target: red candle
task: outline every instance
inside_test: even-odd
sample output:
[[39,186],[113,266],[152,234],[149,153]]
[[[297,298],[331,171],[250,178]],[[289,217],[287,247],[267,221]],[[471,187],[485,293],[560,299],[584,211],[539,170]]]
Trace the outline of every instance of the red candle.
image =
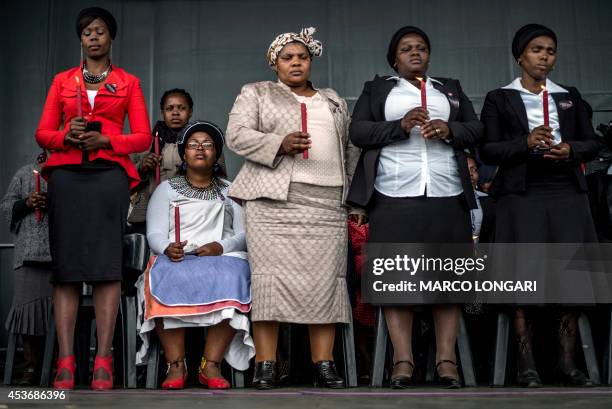
[[426,84],[426,81],[421,77],[416,77],[417,81],[418,79],[420,83],[421,103],[421,107],[426,110],[427,108]]
[[[156,155],[160,155],[160,148],[158,132],[156,132],[154,139],[154,152]],[[156,185],[160,185],[160,165],[161,164],[157,163],[155,171],[155,179]]]
[[[305,103],[301,103],[301,125],[302,131],[303,133],[307,133],[307,108]],[[309,155],[308,154],[308,150],[304,150],[306,151],[303,151],[303,159],[308,159]]]
[[175,241],[176,243],[180,243],[180,214],[179,205],[175,204],[174,210],[175,224]]
[[80,81],[78,76],[75,76],[76,84],[76,95],[77,113],[77,117],[81,118],[83,116],[82,103],[82,98],[80,85]]
[[549,109],[548,92],[545,86],[541,85],[543,92],[542,91],[543,112],[544,126],[548,127],[549,125]]
[[[37,170],[33,170],[33,171],[35,178],[35,189],[36,193],[40,193],[41,189],[40,174]],[[42,213],[40,209],[35,209],[35,216],[38,223],[42,220]]]

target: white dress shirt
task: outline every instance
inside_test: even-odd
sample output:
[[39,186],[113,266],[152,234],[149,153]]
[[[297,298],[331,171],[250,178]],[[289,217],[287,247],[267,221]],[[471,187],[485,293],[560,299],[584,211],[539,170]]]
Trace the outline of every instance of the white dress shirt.
[[[463,191],[454,151],[452,147],[440,139],[430,140],[422,138],[420,126],[411,129],[409,138],[386,146],[381,149],[374,189],[387,196],[394,197],[413,197],[425,195],[429,197],[447,197],[460,195]],[[395,80],[396,84],[387,97],[385,104],[385,120],[390,121],[401,119],[407,112],[421,104],[420,88],[416,87],[403,78],[392,77],[388,80]],[[433,87],[432,81],[440,82],[434,79],[426,78],[427,103],[430,119],[440,119],[447,122],[450,114],[450,105],[446,96]]]
[[[520,78],[517,78],[502,89],[511,89],[519,91],[522,100],[524,104],[527,115],[529,131],[531,132],[533,129],[544,124],[543,109],[543,95],[541,90],[537,95],[523,87]],[[569,91],[561,87],[548,79],[546,81],[546,87],[548,91],[549,125],[553,130],[554,145],[558,144],[562,142],[557,107],[555,102],[551,94],[556,93],[569,93]]]

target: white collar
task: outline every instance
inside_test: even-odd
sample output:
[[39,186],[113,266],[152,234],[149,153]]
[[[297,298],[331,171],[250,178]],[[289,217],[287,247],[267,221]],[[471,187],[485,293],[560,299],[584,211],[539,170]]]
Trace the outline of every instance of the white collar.
[[[427,85],[431,87],[433,87],[432,82],[434,82],[440,85],[442,85],[444,84],[440,81],[436,79],[431,77],[427,77],[426,82]],[[386,79],[387,80],[392,80],[399,81],[403,79],[398,76],[392,76]],[[406,81],[405,78],[404,81]]]
[[[512,89],[520,92],[527,93],[533,95],[537,95],[526,89],[522,85],[520,76],[507,85],[501,88],[504,89]],[[569,93],[569,91],[562,87],[556,84],[547,78],[546,81],[546,88],[549,93]]]

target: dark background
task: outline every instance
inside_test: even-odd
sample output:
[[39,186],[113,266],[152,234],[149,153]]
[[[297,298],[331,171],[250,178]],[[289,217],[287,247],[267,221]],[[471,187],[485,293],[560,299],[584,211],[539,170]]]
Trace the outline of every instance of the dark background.
[[[265,59],[267,47],[277,34],[310,26],[318,28],[315,37],[323,41],[323,56],[314,61],[312,80],[317,87],[332,87],[352,105],[360,93],[364,82],[377,74],[391,74],[385,58],[387,44],[395,30],[404,25],[417,25],[427,32],[432,43],[430,75],[458,78],[479,113],[486,92],[509,83],[519,73],[509,50],[513,34],[523,24],[537,22],[551,27],[558,34],[558,61],[551,77],[554,82],[576,86],[595,111],[594,124],[612,119],[612,2],[604,0],[475,1],[459,0],[314,0],[306,1],[260,0],[148,1],[144,0],[86,1],[65,0],[33,1],[1,0],[0,6],[0,193],[4,194],[12,176],[19,167],[33,160],[39,151],[33,136],[54,73],[78,65],[79,41],[75,33],[75,17],[80,9],[93,5],[103,6],[113,13],[119,24],[117,37],[113,44],[112,62],[140,78],[152,121],[159,117],[159,99],[165,89],[177,87],[187,89],[195,99],[194,118],[207,119],[225,127],[228,113],[242,84],[275,78]],[[3,321],[10,306],[12,251],[0,249],[0,339],[5,335]],[[230,178],[236,175],[242,161],[231,153],[226,153]],[[0,243],[13,243],[3,217],[0,226]]]

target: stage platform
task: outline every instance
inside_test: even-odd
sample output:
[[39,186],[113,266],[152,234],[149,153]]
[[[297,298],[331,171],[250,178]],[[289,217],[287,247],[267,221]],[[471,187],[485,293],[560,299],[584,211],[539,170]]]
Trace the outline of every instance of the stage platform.
[[9,391],[51,391],[51,389],[7,387],[1,387],[0,409],[17,408],[64,408],[69,409],[88,408],[110,408],[149,409],[167,408],[246,409],[273,409],[280,408],[303,409],[317,409],[330,408],[339,409],[382,408],[405,409],[412,408],[423,409],[436,408],[459,409],[484,409],[527,408],[532,409],[555,408],[608,409],[612,408],[612,387],[602,387],[585,389],[550,387],[530,390],[514,388],[468,388],[452,391],[429,387],[394,391],[387,389],[356,388],[337,391],[333,391],[310,388],[282,388],[272,391],[261,392],[249,389],[222,391],[211,391],[199,388],[192,388],[179,391],[146,390],[140,389],[123,390],[119,389],[108,392],[94,392],[83,388],[68,392],[65,400],[17,400],[8,398]]

